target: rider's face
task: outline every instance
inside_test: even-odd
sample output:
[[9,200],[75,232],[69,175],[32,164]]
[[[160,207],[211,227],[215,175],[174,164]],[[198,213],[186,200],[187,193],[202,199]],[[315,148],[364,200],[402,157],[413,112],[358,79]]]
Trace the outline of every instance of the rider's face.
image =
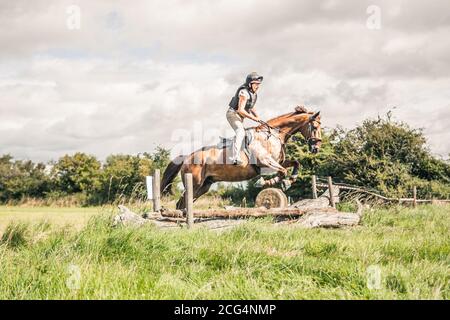
[[259,88],[260,84],[258,83],[252,83],[251,86],[253,92],[256,92]]

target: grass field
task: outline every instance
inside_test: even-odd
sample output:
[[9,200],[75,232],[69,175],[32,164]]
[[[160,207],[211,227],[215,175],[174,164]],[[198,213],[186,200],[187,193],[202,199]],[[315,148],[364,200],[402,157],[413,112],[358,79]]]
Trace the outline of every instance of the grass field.
[[73,227],[78,230],[84,227],[85,225],[91,217],[98,214],[102,211],[95,207],[85,208],[67,207],[69,208],[49,207],[30,207],[8,206],[0,206],[0,233],[4,232],[7,225],[13,222],[36,223],[48,222],[50,224],[54,227]]
[[137,229],[119,227],[113,229],[110,224],[113,208],[38,208],[0,207],[0,223],[2,235],[0,242],[0,299],[270,299],[448,299],[450,295],[449,279],[450,275],[450,206],[429,206],[412,209],[398,207],[366,211],[361,226],[345,229],[301,229],[291,226],[275,226],[268,220],[251,221],[231,230],[220,233],[203,229],[164,231],[148,226]]

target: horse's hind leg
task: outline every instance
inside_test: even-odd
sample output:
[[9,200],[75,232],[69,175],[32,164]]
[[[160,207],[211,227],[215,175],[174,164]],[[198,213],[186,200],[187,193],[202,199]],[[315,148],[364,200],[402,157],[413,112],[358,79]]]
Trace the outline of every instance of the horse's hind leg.
[[[193,201],[195,202],[199,197],[208,192],[210,188],[213,183],[208,180],[207,180],[202,184],[204,185],[198,186],[198,185],[193,187]],[[182,196],[178,201],[176,207],[179,211],[185,209],[186,194],[184,191]]]
[[[185,173],[192,173],[193,195],[194,201],[203,194],[207,192],[212,183],[210,181],[208,186],[208,179],[204,179],[202,175],[203,171],[201,167],[194,166],[190,166],[182,171],[182,179],[184,187],[186,188],[186,183],[184,179]],[[176,208],[180,210],[185,209],[186,194],[184,190],[181,198],[177,201]]]
[[200,187],[196,190],[194,190],[193,202],[194,201],[196,201],[199,197],[208,192],[210,188],[213,183],[210,179],[206,179]]
[[182,196],[180,198],[177,202],[176,207],[176,209],[181,210],[185,208],[185,193],[183,192]]

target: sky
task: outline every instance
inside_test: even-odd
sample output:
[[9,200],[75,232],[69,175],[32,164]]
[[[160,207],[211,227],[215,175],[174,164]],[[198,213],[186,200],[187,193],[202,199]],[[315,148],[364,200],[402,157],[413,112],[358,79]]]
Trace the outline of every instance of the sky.
[[450,6],[449,0],[367,1],[362,0],[342,1],[329,0],[315,1],[286,0],[282,1],[181,0],[147,1],[17,1],[0,0],[0,155],[8,153],[19,159],[47,161],[80,151],[90,153],[103,160],[108,154],[152,152],[158,145],[171,149],[174,156],[205,144],[217,143],[220,136],[233,136],[225,115],[231,97],[249,72],[256,71],[264,76],[256,107],[264,120],[293,110],[296,105],[304,105],[310,110],[321,111],[323,127],[332,128],[339,125],[350,130],[366,119],[384,115],[391,109],[394,118],[424,131],[432,154],[446,158],[450,153]]

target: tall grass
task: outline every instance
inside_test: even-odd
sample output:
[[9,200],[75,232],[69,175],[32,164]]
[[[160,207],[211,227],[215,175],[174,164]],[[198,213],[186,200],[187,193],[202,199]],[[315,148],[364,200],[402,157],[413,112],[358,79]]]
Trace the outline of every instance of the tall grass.
[[[291,226],[274,226],[269,219],[252,220],[231,230],[218,233],[202,228],[191,230],[164,231],[150,225],[139,228],[111,227],[112,210],[94,218],[80,231],[64,228],[49,230],[48,225],[11,224],[0,238],[0,299],[238,299],[449,299],[450,207],[429,206],[413,209],[399,208],[369,210],[365,215],[361,226],[344,229],[302,229]],[[381,278],[380,287],[371,289],[368,285],[368,270],[374,266],[380,270]]]

